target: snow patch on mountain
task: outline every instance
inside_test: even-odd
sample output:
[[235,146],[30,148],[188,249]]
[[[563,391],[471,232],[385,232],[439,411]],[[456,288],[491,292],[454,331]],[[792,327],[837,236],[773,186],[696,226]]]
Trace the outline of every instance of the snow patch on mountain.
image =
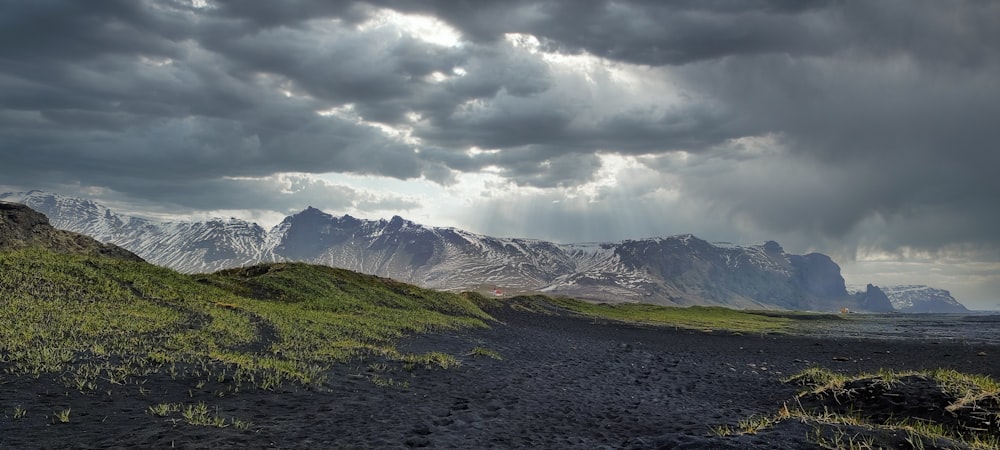
[[969,312],[967,308],[956,300],[947,290],[938,289],[923,285],[902,285],[883,288],[883,290],[895,309],[901,312],[916,313],[962,313]]

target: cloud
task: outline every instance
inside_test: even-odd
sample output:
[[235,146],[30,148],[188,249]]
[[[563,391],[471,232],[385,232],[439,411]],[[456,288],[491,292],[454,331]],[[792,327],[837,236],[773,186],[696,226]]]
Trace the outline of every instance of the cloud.
[[441,17],[459,29],[472,40],[479,42],[492,41],[512,32],[538,36],[548,50],[569,53],[586,53],[600,57],[636,64],[658,65],[679,64],[720,58],[734,54],[792,53],[797,54],[825,54],[840,46],[838,38],[826,21],[838,18],[827,18],[828,2],[753,1],[749,2],[671,2],[645,1],[619,2],[606,1],[585,3],[562,0],[539,2],[534,1],[486,2],[458,6],[446,1],[412,2],[406,6],[385,2],[400,8]]
[[[944,66],[903,53],[879,58],[865,54],[815,60],[792,60],[782,57],[735,59],[689,66],[683,70],[686,81],[700,85],[696,90],[715,93],[717,102],[738,113],[741,128],[755,135],[779,135],[780,153],[746,162],[735,174],[697,187],[697,191],[718,201],[732,203],[730,208],[779,233],[789,228],[812,229],[832,238],[844,238],[867,220],[879,216],[885,223],[881,242],[889,246],[911,246],[930,248],[951,243],[986,242],[993,248],[1000,248],[1000,235],[982,225],[996,221],[998,210],[989,204],[1000,184],[989,172],[1000,160],[998,153],[985,150],[1000,137],[1000,132],[983,119],[1000,115],[1000,89],[986,78],[1000,66],[987,71]],[[748,194],[769,198],[773,207],[745,208]]]
[[[51,0],[4,5],[0,20],[0,117],[1,179],[10,186],[103,189],[138,205],[166,204],[197,211],[264,209],[276,213],[307,205],[378,214],[394,208],[498,233],[595,240],[689,232],[720,240],[778,239],[791,249],[812,249],[854,258],[860,248],[900,255],[965,247],[967,259],[987,260],[1000,253],[998,191],[1000,92],[1000,5],[988,2],[955,1],[811,2],[781,1],[491,1],[460,3],[445,0],[344,2],[142,1],[73,2]],[[444,213],[450,206],[427,200],[437,195],[455,199],[466,211]],[[334,174],[368,186],[318,182]],[[536,219],[529,228],[518,224],[524,215]],[[489,180],[467,190],[470,179]],[[407,191],[420,184],[420,197]]]

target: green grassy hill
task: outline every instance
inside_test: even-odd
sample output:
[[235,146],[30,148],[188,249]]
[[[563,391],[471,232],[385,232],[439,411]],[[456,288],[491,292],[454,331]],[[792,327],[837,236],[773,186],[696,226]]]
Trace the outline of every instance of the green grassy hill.
[[264,265],[207,275],[189,276],[138,261],[58,253],[37,247],[0,252],[0,363],[7,376],[58,376],[67,386],[92,390],[105,381],[122,383],[154,373],[181,371],[186,375],[213,377],[234,388],[271,388],[290,381],[307,385],[322,385],[331,364],[371,354],[391,359],[445,363],[446,355],[401,355],[394,349],[394,341],[407,334],[465,327],[482,327],[490,316],[460,295],[427,290],[381,278],[326,267],[286,263]]

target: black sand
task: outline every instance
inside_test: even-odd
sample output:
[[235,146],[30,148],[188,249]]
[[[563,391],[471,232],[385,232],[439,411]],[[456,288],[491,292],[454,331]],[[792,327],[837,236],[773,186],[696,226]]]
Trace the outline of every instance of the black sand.
[[[338,366],[326,391],[300,389],[275,392],[241,392],[218,397],[211,383],[197,388],[193,381],[153,375],[142,385],[102,385],[94,393],[82,394],[44,376],[37,380],[14,379],[0,371],[0,448],[411,448],[817,448],[807,440],[808,426],[791,422],[755,435],[720,437],[712,433],[715,426],[731,426],[752,415],[771,415],[796,395],[796,388],[778,380],[813,365],[850,373],[865,371],[952,368],[964,372],[1000,377],[1000,347],[987,345],[748,335],[626,325],[580,318],[494,311],[502,323],[490,329],[412,338],[402,343],[401,350],[413,352],[442,351],[461,356],[461,368],[407,370],[400,365],[374,359]],[[248,430],[189,425],[175,415],[165,419],[146,412],[156,403],[193,403],[204,402],[219,416],[253,422]],[[500,353],[502,360],[468,354],[478,346]],[[71,408],[69,423],[58,423],[52,413]],[[375,377],[394,380],[392,386],[381,386],[371,381]],[[15,420],[12,410],[20,404],[27,412]]]

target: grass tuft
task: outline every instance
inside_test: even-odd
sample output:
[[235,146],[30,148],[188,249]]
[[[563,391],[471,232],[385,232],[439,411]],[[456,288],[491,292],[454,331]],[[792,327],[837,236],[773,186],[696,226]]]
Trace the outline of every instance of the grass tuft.
[[481,346],[477,346],[473,348],[469,354],[470,356],[481,357],[486,357],[491,358],[497,360],[503,360],[503,358],[499,352]]
[[53,413],[53,423],[69,423],[71,414],[71,408],[67,408]]
[[[814,366],[782,381],[802,387],[793,408],[786,403],[774,416],[762,417],[753,416],[739,422],[739,432],[751,434],[786,420],[797,420],[814,425],[812,440],[823,448],[840,449],[908,448],[957,448],[990,449],[1000,448],[1000,384],[988,377],[961,373],[950,369],[899,372],[884,370],[850,376]],[[720,431],[733,432],[727,427]]]

